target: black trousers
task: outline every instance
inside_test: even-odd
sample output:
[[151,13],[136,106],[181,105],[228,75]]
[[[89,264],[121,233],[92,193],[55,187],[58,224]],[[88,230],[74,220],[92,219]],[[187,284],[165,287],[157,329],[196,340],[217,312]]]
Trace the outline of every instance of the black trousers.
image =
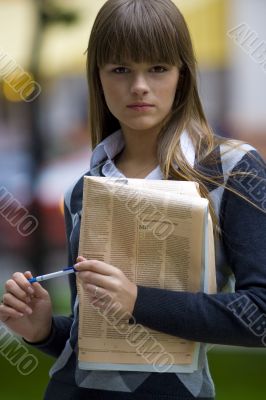
[[[133,393],[121,392],[109,391],[97,390],[81,388],[58,381],[52,378],[48,385],[45,393],[44,400],[192,400],[196,398],[192,396],[184,387],[183,393],[179,392],[174,394],[157,394],[159,395],[148,393],[138,393],[138,389]],[[213,400],[215,399],[209,398],[197,398],[199,400]]]

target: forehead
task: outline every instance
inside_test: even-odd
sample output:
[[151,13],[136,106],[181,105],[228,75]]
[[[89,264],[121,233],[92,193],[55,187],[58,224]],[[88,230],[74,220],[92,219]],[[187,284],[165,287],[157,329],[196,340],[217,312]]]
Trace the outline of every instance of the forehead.
[[97,60],[98,67],[100,67],[108,63],[111,64],[142,64],[165,63],[171,65],[180,65],[180,58],[179,45],[178,41],[174,35],[158,32],[150,32],[147,28],[147,31],[140,35],[139,31],[137,35],[133,28],[127,31],[123,26],[124,30],[110,31],[99,39],[98,39],[96,48]]
[[121,64],[128,60],[134,60],[135,63],[166,63],[170,65],[182,65],[183,35],[179,33],[185,29],[179,16],[178,10],[171,0],[112,0],[106,2],[103,10],[97,18],[95,27],[92,32],[91,43],[93,51],[93,62],[100,68],[108,63]]
[[100,65],[109,64],[117,65],[138,66],[142,65],[142,66],[154,64],[161,63],[172,65],[177,65],[177,60],[172,56],[166,55],[157,50],[151,53],[147,51],[137,52],[132,50],[134,47],[133,44],[131,50],[128,46],[124,49],[121,44],[118,51],[118,45],[116,51],[112,52],[107,52],[104,54],[102,54]]
[[108,57],[106,55],[99,60],[98,65],[100,69],[108,65],[109,67],[114,66],[123,66],[133,68],[147,68],[151,66],[161,65],[168,66],[173,66],[180,67],[180,61],[176,59],[172,59],[168,57],[161,56],[160,54],[154,55],[150,58],[148,54],[143,54],[142,56],[136,57],[130,56],[127,54],[120,54],[122,53],[116,55],[113,54]]

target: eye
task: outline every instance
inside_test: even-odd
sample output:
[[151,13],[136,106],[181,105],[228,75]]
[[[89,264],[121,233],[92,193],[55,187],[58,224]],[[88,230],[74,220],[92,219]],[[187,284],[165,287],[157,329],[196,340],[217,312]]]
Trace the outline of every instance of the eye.
[[122,74],[127,73],[129,72],[128,68],[124,67],[120,66],[122,67],[118,67],[112,70],[112,72],[116,73],[117,74]]
[[167,70],[167,68],[163,66],[157,65],[159,66],[154,66],[151,68],[151,72],[160,73],[166,72]]

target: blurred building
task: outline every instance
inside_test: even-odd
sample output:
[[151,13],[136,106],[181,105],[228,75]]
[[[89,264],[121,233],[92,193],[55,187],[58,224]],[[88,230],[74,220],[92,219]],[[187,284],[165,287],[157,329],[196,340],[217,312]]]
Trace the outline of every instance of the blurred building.
[[266,157],[266,71],[266,26],[264,22],[264,18],[266,11],[266,1],[259,0],[175,0],[176,4],[181,8],[187,20],[192,36],[200,69],[200,86],[201,94],[207,115],[213,126],[219,133],[246,141],[258,148],[264,157]]
[[[44,268],[54,269],[53,255],[64,253],[65,239],[62,208],[63,194],[72,182],[88,168],[90,154],[87,118],[88,106],[87,102],[88,92],[85,73],[86,51],[90,30],[97,12],[105,1],[76,0],[72,2],[63,0],[0,0],[0,185],[5,188],[25,207],[37,211],[41,235],[34,238],[43,250]],[[266,115],[265,110],[266,76],[266,27],[264,20],[266,1],[259,0],[175,0],[187,20],[192,36],[199,66],[199,85],[201,95],[208,118],[217,133],[249,141],[266,157]],[[0,249],[5,256],[5,265],[12,269],[18,269],[18,263],[14,261],[14,257],[26,260],[32,249],[31,238],[22,237],[16,228],[4,218],[0,218],[0,228],[3,233],[0,240]],[[37,99],[30,103],[25,102],[6,82],[4,64],[7,57],[28,73],[38,73],[31,79],[38,79],[41,91]],[[55,258],[61,264],[60,257]]]

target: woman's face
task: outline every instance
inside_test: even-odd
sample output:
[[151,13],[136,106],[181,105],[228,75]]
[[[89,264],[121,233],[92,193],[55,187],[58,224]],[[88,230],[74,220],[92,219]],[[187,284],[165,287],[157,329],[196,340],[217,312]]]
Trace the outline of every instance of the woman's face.
[[168,115],[171,110],[175,95],[179,78],[179,71],[177,67],[165,64],[127,63],[122,65],[110,64],[106,64],[100,71],[100,78],[106,102],[111,113],[118,119],[123,130],[128,129],[140,131],[154,129],[161,126],[161,124]]

